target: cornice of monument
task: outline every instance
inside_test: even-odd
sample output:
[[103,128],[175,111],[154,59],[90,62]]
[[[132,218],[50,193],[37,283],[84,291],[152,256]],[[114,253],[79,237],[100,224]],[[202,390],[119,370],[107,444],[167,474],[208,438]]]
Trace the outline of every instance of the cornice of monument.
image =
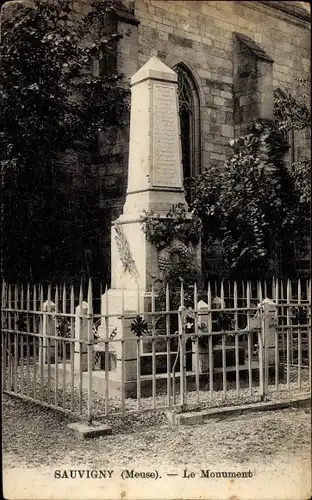
[[164,64],[164,63],[154,56],[136,72],[131,79],[131,85],[134,85],[145,80],[149,79],[167,81],[177,83],[177,74],[170,68]]

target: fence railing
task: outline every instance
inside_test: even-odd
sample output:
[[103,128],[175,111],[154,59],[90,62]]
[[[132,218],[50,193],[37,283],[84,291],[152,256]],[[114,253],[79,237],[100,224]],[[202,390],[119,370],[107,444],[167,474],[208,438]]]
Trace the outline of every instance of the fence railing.
[[85,302],[82,289],[76,295],[73,288],[50,286],[21,286],[2,283],[2,383],[4,392],[53,408],[78,415],[89,420],[125,412],[170,408],[187,408],[200,404],[208,406],[245,400],[284,391],[309,390],[311,377],[311,282],[284,283],[274,279],[269,290],[268,284],[234,283],[221,284],[219,288],[209,283],[206,291],[198,291],[194,284],[191,298],[182,285],[178,292],[180,306],[172,307],[173,291],[167,286],[162,302],[153,287],[143,300],[146,306],[142,307],[142,291],[137,290],[130,309],[127,303],[127,290],[120,290],[118,307],[112,305],[107,290],[102,298],[102,314],[93,313],[94,299],[91,280]]

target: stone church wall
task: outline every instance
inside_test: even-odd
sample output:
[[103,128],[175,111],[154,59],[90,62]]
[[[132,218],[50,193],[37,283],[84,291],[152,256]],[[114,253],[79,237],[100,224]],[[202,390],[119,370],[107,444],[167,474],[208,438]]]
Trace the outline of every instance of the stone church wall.
[[[131,44],[127,38],[118,55],[118,68],[128,76],[154,55],[171,67],[180,62],[185,63],[191,71],[198,87],[201,104],[201,169],[209,168],[209,165],[222,163],[229,152],[228,142],[234,135],[234,106],[233,83],[234,45],[233,36],[234,32],[246,35],[259,44],[273,61],[273,88],[281,88],[297,92],[295,77],[308,78],[310,71],[310,51],[309,22],[257,2],[185,1],[135,0],[134,5],[134,15],[140,24],[131,27]],[[295,158],[310,149],[304,134],[297,134],[295,145]]]

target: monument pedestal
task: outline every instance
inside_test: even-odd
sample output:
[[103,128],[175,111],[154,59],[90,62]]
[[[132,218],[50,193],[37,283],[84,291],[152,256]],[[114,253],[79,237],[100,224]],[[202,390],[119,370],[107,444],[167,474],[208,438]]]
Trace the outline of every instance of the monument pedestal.
[[[143,312],[139,315],[144,315],[143,311],[150,309],[151,293],[145,293],[145,291],[124,289],[109,289],[102,297],[102,302],[101,307],[102,315],[108,315],[108,319],[102,318],[102,323],[98,329],[99,336],[104,339],[108,337],[114,339],[109,345],[109,351],[111,360],[109,368],[109,377],[110,385],[114,385],[114,393],[121,393],[121,388],[124,380],[125,392],[125,397],[135,397],[136,391],[137,369],[137,350],[138,338],[131,329],[131,324],[138,314],[138,310]],[[121,371],[124,369],[124,377]]]

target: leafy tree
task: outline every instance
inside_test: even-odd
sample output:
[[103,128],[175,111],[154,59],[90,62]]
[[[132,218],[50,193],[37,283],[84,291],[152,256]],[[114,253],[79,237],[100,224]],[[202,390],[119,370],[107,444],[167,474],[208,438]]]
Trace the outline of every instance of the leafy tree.
[[[309,163],[306,159],[290,172],[286,167],[284,159],[288,146],[283,131],[283,127],[305,127],[309,122],[308,111],[303,102],[287,95],[289,108],[288,120],[287,124],[277,123],[273,121],[257,120],[250,129],[248,134],[230,142],[234,153],[221,169],[211,168],[193,180],[194,187],[196,194],[191,207],[195,215],[203,220],[204,233],[202,243],[208,255],[215,241],[219,241],[231,276],[255,279],[281,273],[280,262],[287,243],[300,235],[308,220],[309,202],[308,186],[309,182]],[[299,125],[300,115],[304,123]]]
[[[122,82],[122,78],[109,63],[112,59],[117,41],[121,35],[111,29],[116,3],[104,0],[93,3],[88,14],[78,16],[74,9],[74,2],[67,0],[58,0],[51,2],[35,0],[32,7],[26,6],[15,13],[14,18],[6,19],[1,31],[2,42],[0,80],[0,139],[3,204],[2,209],[3,242],[2,263],[4,276],[8,279],[51,279],[62,276],[69,277],[82,270],[91,275],[90,263],[95,256],[87,257],[96,243],[98,212],[98,180],[92,171],[90,158],[97,133],[122,124],[122,120],[128,104],[128,92]],[[92,71],[99,60],[111,71]],[[109,212],[106,219],[109,225],[110,219]]]
[[[293,96],[289,91],[285,91],[282,95],[277,96],[275,100],[275,109],[282,110],[282,113],[278,113],[277,124],[279,129],[283,131],[293,130],[306,132],[309,139],[311,138],[311,114],[309,102],[309,97],[310,82],[303,79],[297,78],[298,87],[301,92],[298,96]],[[296,195],[297,203],[296,207],[298,219],[298,225],[297,236],[303,238],[309,234],[309,226],[308,222],[310,218],[311,204],[311,157],[303,156],[297,162],[293,163],[291,174],[293,184],[293,188]]]
[[[296,214],[296,231],[294,231],[293,237],[284,242],[283,254],[286,259],[293,261],[293,267],[296,268],[297,264],[297,257],[304,256],[307,264],[311,249],[311,156],[303,155],[302,154],[292,166],[291,175],[295,197],[293,210]],[[277,114],[276,121],[280,130],[285,131],[294,130],[295,133],[299,132],[306,137],[308,144],[310,144],[311,136],[311,119],[310,96],[310,81],[300,78],[296,78],[298,86],[296,96],[287,91],[275,98],[275,110],[283,110]],[[310,275],[310,270],[306,269],[309,277]]]
[[288,130],[292,129],[297,130],[311,129],[311,115],[309,103],[309,95],[307,87],[310,88],[310,82],[301,78],[296,78],[298,89],[302,91],[300,94],[295,96],[287,90],[281,94],[277,94],[275,97],[275,110],[282,110],[282,113],[275,113],[278,126],[280,130]]

